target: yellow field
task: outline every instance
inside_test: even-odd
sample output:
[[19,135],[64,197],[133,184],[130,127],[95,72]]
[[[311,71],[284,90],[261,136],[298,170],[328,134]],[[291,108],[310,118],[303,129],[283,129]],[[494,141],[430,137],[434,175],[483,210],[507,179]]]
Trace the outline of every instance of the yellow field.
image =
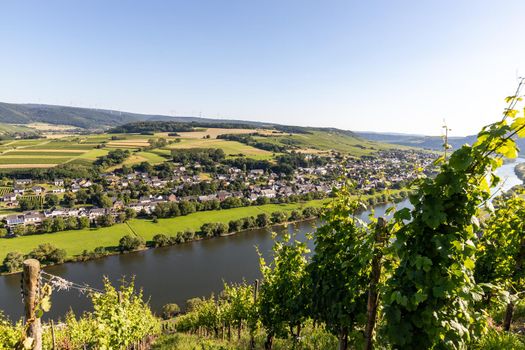
[[48,168],[56,166],[58,164],[0,164],[0,169],[15,169],[34,168]]
[[[185,138],[190,138],[201,139],[209,135],[211,139],[216,139],[218,135],[227,134],[248,134],[252,133],[267,134],[272,134],[272,130],[262,129],[238,129],[216,128],[208,128],[208,129],[190,132],[179,132],[180,137]],[[167,135],[167,133],[162,133],[161,135]]]
[[173,149],[196,148],[215,148],[222,149],[227,156],[235,156],[241,154],[248,157],[259,159],[266,159],[272,157],[272,153],[271,152],[255,148],[238,142],[219,139],[200,139],[191,138],[187,139],[182,139],[181,142],[170,145],[169,148]]

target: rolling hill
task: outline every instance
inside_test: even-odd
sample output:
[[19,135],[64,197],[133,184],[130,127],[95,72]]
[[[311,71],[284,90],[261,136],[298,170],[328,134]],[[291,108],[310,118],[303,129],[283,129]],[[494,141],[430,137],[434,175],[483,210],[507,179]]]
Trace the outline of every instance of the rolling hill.
[[216,119],[185,116],[171,116],[148,114],[142,114],[111,110],[95,109],[54,105],[34,104],[17,104],[0,102],[0,123],[21,124],[27,124],[37,122],[66,125],[70,125],[87,129],[102,129],[138,121],[168,121],[188,123],[190,122],[209,123],[223,123],[252,125],[255,127],[267,127],[275,124],[269,123],[238,120]]

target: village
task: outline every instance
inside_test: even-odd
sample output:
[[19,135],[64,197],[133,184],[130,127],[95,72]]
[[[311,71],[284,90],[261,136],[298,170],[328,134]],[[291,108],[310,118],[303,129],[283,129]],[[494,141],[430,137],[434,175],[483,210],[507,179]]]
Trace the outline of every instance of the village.
[[149,217],[156,216],[160,206],[172,203],[190,203],[199,210],[219,209],[273,203],[282,203],[323,198],[329,196],[333,189],[341,186],[344,181],[351,181],[355,186],[355,190],[365,194],[373,194],[386,189],[402,189],[419,176],[432,175],[432,164],[436,157],[433,153],[411,150],[389,150],[380,152],[376,155],[357,158],[332,154],[324,159],[322,166],[308,167],[296,167],[292,174],[278,174],[266,169],[242,169],[235,167],[220,168],[215,172],[204,172],[202,165],[197,162],[187,165],[172,163],[171,172],[144,171],[139,168],[124,172],[110,172],[101,174],[96,178],[55,179],[46,183],[28,179],[15,179],[2,189],[4,194],[0,196],[2,208],[18,208],[20,212],[2,217],[8,235],[33,233],[50,220],[60,218],[69,221],[54,230],[60,230],[96,226],[107,226],[135,216]]

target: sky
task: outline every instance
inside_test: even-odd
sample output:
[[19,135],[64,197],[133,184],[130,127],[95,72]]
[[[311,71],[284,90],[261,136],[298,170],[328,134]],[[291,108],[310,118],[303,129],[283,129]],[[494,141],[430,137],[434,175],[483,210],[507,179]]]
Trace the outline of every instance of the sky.
[[498,119],[504,106],[503,99],[515,89],[518,76],[525,76],[525,48],[523,44],[525,1],[445,0],[408,1],[265,0],[197,0],[175,1],[91,0],[87,1],[55,0],[5,0],[0,2],[0,101],[16,103],[40,103],[111,109],[150,114],[183,115],[264,121],[293,125],[334,127],[351,130],[440,135],[444,119],[455,136],[474,134],[484,125]]

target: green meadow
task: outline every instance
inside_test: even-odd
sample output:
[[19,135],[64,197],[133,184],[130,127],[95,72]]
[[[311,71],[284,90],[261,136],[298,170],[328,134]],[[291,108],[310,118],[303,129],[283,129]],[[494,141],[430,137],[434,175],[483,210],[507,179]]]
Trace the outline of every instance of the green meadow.
[[202,224],[210,222],[220,222],[227,223],[232,220],[264,213],[270,214],[276,211],[283,211],[290,212],[295,209],[311,206],[320,207],[327,200],[318,200],[303,203],[283,204],[273,204],[212,211],[198,212],[185,216],[163,219],[158,219],[158,223],[148,220],[134,219],[124,224],[117,224],[109,227],[94,229],[72,230],[53,233],[25,236],[7,239],[0,239],[0,260],[13,250],[26,254],[42,243],[49,243],[59,248],[65,249],[69,258],[80,254],[85,250],[91,251],[98,247],[117,247],[121,237],[127,234],[138,234],[148,241],[152,239],[154,235],[161,233],[168,235],[173,235],[186,229],[199,230]]

